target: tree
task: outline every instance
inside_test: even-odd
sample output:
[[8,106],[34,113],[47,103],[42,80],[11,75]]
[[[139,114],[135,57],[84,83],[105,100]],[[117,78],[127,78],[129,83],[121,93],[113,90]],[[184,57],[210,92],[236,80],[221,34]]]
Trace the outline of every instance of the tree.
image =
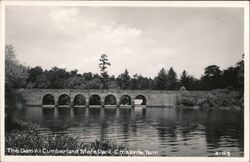
[[122,89],[130,89],[130,85],[131,77],[130,78],[129,73],[127,69],[126,68],[123,74],[122,72],[122,74],[118,76],[117,80],[118,86]]
[[36,77],[36,85],[37,83],[36,88],[43,89],[47,89],[51,88],[51,86],[50,82],[47,77],[43,72],[42,74]]
[[119,87],[115,76],[113,75],[111,76],[110,76],[108,84],[108,89],[119,89]]
[[26,81],[28,77],[27,68],[19,63],[17,59],[16,60],[16,56],[13,45],[6,45],[5,48],[5,126],[6,130],[11,128],[11,122],[13,113],[12,111],[18,107],[23,106],[25,105],[25,101],[22,95],[22,93],[19,93],[14,90],[17,88],[25,88],[26,86]]
[[237,64],[236,68],[238,69],[238,73],[237,77],[239,85],[239,86],[243,91],[244,89],[244,53],[242,56],[242,60],[240,60]]
[[178,78],[177,80],[177,75],[173,68],[171,67],[168,72],[167,75],[167,89],[169,90],[173,90],[177,89],[178,83],[177,84]]
[[160,90],[165,90],[167,89],[167,85],[168,79],[166,70],[163,68],[162,68],[158,74],[156,78],[155,76],[154,82],[155,80],[155,89]]
[[192,76],[192,80],[193,80],[190,86],[190,90],[202,90],[202,85],[201,80],[197,79],[193,77]]
[[111,65],[109,61],[108,63],[108,56],[106,54],[102,54],[100,59],[98,60],[100,61],[99,66],[101,73],[100,72],[101,76],[101,80],[103,84],[103,88],[106,89],[107,89],[107,85],[108,79],[109,75],[108,77],[107,67]]
[[42,74],[43,73],[43,69],[39,66],[35,66],[37,67],[31,68],[28,70],[29,76],[27,79],[28,82],[32,82],[32,83],[36,82],[36,77]]
[[83,73],[82,76],[86,82],[87,81],[88,81],[92,79],[93,78],[93,74],[90,72],[86,73]]
[[101,87],[102,83],[100,79],[101,78],[94,77],[92,77],[94,78],[90,80],[85,82],[86,84],[86,88],[89,89],[102,89],[102,85]]
[[239,98],[240,98],[239,101],[238,101],[241,106],[244,107],[244,53],[242,56],[242,60],[238,62],[236,67],[238,70],[237,80],[238,79],[240,93]]
[[221,74],[221,70],[220,70],[219,66],[215,65],[211,65],[205,68],[205,76],[208,77],[215,77],[220,75]]
[[78,75],[77,72],[78,74],[78,70],[76,69],[74,70],[72,70],[68,73],[70,73],[70,77]]
[[205,68],[204,76],[202,76],[201,81],[202,79],[202,84],[203,90],[210,90],[215,89],[222,88],[223,85],[222,84],[221,70],[220,70],[219,66],[215,65],[211,65]]
[[135,90],[138,89],[139,89],[138,86],[138,77],[139,79],[138,74],[134,74],[131,80],[131,89]]
[[67,78],[64,82],[64,88],[72,89],[76,89],[78,88],[82,89],[86,89],[86,84],[84,78],[76,76],[74,76]]
[[26,80],[28,77],[27,68],[19,63],[17,59],[16,60],[16,56],[14,48],[12,45],[6,45],[5,48],[5,85],[11,88],[25,88],[27,84]]
[[237,68],[233,67],[231,67],[227,68],[226,70],[224,70],[222,75],[223,81],[223,88],[229,87],[238,88],[239,86],[238,77],[237,79],[238,73],[238,72]]
[[186,71],[184,70],[181,75],[180,78],[180,82],[182,86],[184,86],[187,90],[191,90],[191,86],[194,80],[194,78],[193,77],[188,75]]
[[45,72],[48,74],[46,74],[48,79],[49,79],[51,86],[51,88],[56,89],[63,89],[64,87],[64,81],[70,76],[69,72],[68,72],[64,69],[59,68],[55,67],[54,67],[50,70]]
[[135,74],[131,80],[131,89],[136,90],[140,90],[153,89],[153,80],[149,78],[144,77],[141,75],[139,75]]

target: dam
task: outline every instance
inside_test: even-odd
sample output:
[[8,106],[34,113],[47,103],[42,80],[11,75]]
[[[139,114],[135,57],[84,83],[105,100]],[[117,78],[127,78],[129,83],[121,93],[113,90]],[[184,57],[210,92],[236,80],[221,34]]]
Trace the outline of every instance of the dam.
[[181,91],[154,90],[96,90],[90,89],[92,90],[78,89],[18,89],[17,91],[23,94],[24,98],[26,101],[26,105],[31,106],[44,106],[48,105],[55,106],[98,106],[114,106],[118,107],[120,106],[127,105],[134,106],[139,99],[141,105],[148,107],[163,107],[174,106],[176,101],[177,96],[181,94]]

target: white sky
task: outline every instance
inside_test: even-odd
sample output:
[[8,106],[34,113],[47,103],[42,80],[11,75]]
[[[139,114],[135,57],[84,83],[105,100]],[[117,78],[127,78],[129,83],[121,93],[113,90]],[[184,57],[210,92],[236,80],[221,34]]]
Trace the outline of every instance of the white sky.
[[151,7],[145,8],[141,7],[71,7],[39,6],[35,7],[19,6],[8,6],[6,10],[6,44],[11,44],[16,48],[17,57],[21,62],[33,67],[38,66],[48,69],[55,66],[69,70],[78,69],[80,73],[89,72],[99,73],[98,63],[99,58],[102,53],[106,53],[111,63],[111,67],[108,70],[110,75],[118,75],[123,72],[127,68],[131,76],[136,73],[144,76],[151,77],[155,77],[163,66],[166,70],[172,66],[179,76],[184,69],[190,74],[198,78],[203,74],[206,66],[214,64],[218,65],[223,69],[233,65],[240,60],[243,53],[243,30],[244,26],[243,17],[243,9],[239,8],[183,8]]

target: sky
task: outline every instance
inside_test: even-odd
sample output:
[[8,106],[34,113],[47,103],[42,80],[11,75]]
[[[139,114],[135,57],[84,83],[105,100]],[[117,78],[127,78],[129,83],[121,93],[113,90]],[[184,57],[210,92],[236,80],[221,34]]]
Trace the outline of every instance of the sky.
[[163,67],[167,70],[172,66],[179,76],[184,69],[191,75],[198,78],[204,73],[204,69],[209,65],[218,65],[223,70],[230,66],[234,66],[241,58],[244,50],[243,29],[244,31],[244,14],[242,8],[228,8],[160,7],[120,7],[78,6],[6,6],[6,44],[10,44],[14,46],[16,52],[17,58],[21,63],[31,67],[40,66],[45,69],[49,69],[55,66],[69,70],[77,69],[79,73],[89,72],[98,73],[100,70],[98,65],[101,54],[107,54],[111,65],[108,69],[109,74],[117,76],[128,69],[130,75],[140,74],[146,77],[150,77],[154,78]]

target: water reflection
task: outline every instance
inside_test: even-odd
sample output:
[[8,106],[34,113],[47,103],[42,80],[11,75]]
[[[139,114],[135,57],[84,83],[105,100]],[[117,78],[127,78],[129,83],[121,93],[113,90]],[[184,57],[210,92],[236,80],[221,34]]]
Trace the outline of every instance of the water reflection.
[[45,135],[60,133],[82,138],[86,141],[94,141],[96,138],[103,139],[109,138],[114,139],[119,143],[127,143],[131,149],[135,149],[159,151],[162,156],[213,156],[216,151],[230,151],[232,156],[243,156],[244,149],[243,112],[238,111],[206,110],[199,110],[179,111],[174,108],[94,108],[76,107],[72,108],[66,107],[48,108],[46,109],[38,107],[29,107],[24,110],[15,112],[16,118],[37,123],[41,126],[41,132]]
[[42,110],[42,120],[43,120],[45,125],[49,125],[50,123],[54,123],[55,121],[55,109],[49,109],[45,108],[43,109]]

